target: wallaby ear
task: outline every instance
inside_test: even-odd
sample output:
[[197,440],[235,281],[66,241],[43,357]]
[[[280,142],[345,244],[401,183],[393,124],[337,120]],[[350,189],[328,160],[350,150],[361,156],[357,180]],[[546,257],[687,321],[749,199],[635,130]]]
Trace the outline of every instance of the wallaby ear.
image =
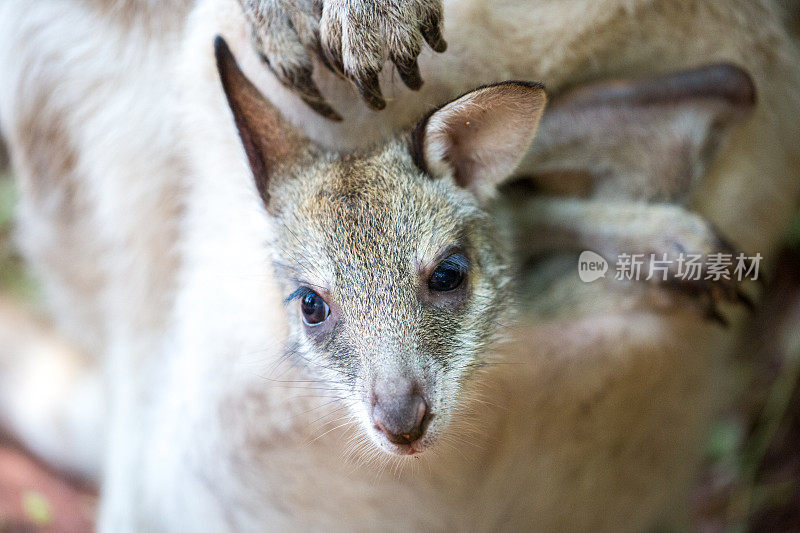
[[291,159],[298,153],[305,141],[295,128],[281,117],[279,113],[247,78],[240,69],[226,42],[221,36],[217,36],[214,41],[216,61],[221,82],[251,169],[254,176],[257,189],[267,207],[269,207],[269,180],[276,165]]
[[413,151],[416,163],[434,177],[452,176],[457,184],[469,190],[481,201],[492,196],[497,185],[511,174],[528,149],[543,113],[546,102],[545,91],[541,85],[527,82],[510,81],[476,89],[432,112],[418,124],[413,136]]
[[582,182],[581,193],[662,201],[679,200],[686,196],[713,160],[722,142],[735,124],[748,117],[755,104],[755,87],[749,75],[738,67],[727,64],[718,64],[640,80],[601,82],[577,88],[555,99],[545,115],[532,150],[520,166],[520,172],[531,176],[544,187],[564,191],[566,183]]

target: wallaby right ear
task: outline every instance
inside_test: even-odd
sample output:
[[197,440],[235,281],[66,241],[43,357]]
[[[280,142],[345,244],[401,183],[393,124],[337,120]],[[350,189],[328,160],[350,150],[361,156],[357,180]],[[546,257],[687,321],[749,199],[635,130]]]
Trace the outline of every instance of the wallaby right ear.
[[214,41],[216,61],[221,82],[260,195],[265,205],[269,207],[269,180],[276,165],[292,158],[299,152],[304,142],[302,137],[293,126],[285,121],[278,112],[263,96],[241,71],[226,42],[221,36],[217,36]]
[[481,201],[491,197],[500,183],[512,173],[528,149],[544,111],[546,100],[544,88],[538,83],[509,81],[478,88],[433,111],[418,124],[412,139],[412,154],[418,166],[436,178],[449,176],[460,186],[470,191]]

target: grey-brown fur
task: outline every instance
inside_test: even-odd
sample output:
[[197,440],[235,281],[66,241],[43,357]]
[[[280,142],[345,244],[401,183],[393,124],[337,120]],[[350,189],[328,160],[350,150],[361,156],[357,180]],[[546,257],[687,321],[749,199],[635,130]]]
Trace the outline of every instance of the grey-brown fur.
[[[424,48],[419,60],[425,85],[413,94],[387,76],[380,79],[388,107],[376,114],[354,100],[352,88],[320,69],[320,88],[346,120],[336,124],[316,114],[277,82],[253,53],[240,4],[234,0],[199,0],[190,16],[159,25],[117,24],[139,13],[137,1],[35,2],[0,2],[0,65],[0,118],[14,158],[21,149],[64,157],[22,128],[29,114],[65,121],[61,134],[71,141],[78,164],[67,179],[86,191],[89,202],[75,226],[86,241],[115,244],[95,255],[52,245],[64,232],[57,218],[23,198],[27,257],[56,274],[70,265],[106,276],[110,283],[98,294],[49,279],[47,290],[69,305],[53,306],[55,320],[80,344],[95,330],[113,333],[101,347],[103,364],[77,370],[57,388],[48,379],[60,352],[32,344],[40,358],[14,357],[11,362],[40,361],[13,374],[26,379],[0,385],[2,416],[17,415],[9,425],[57,465],[95,472],[104,464],[101,530],[232,530],[357,528],[378,525],[397,530],[507,529],[644,530],[682,502],[717,401],[727,346],[743,329],[739,320],[727,330],[699,318],[695,309],[666,291],[643,284],[580,283],[573,258],[551,285],[520,292],[521,299],[549,312],[522,316],[495,354],[502,364],[486,366],[468,390],[440,445],[412,460],[392,463],[343,414],[342,403],[300,364],[279,358],[289,323],[264,242],[271,233],[216,78],[210,44],[215,34],[225,34],[248,75],[288,118],[323,145],[348,151],[397,131],[428,110],[477,85],[508,79],[543,79],[555,94],[606,79],[638,79],[724,61],[742,66],[757,81],[759,102],[753,117],[732,130],[731,141],[695,184],[686,204],[658,222],[651,212],[631,218],[638,235],[660,235],[660,227],[684,219],[687,208],[710,220],[747,251],[772,256],[797,202],[797,54],[769,0],[734,0],[724,3],[676,0],[543,2],[496,2],[460,0],[446,6],[448,54],[435,54]],[[552,153],[561,168],[591,157],[614,158],[609,183],[622,184],[662,152],[651,143],[672,134],[680,124],[644,122],[647,113],[632,121],[646,136],[615,138],[644,164],[627,167],[599,143],[587,142],[575,153],[558,147]],[[630,198],[621,187],[579,211],[584,227],[603,230],[590,213],[607,217]],[[89,427],[74,427],[58,415],[75,404]],[[79,403],[87,374],[103,384],[89,402]],[[547,203],[559,217],[574,214],[571,199]],[[29,105],[39,86],[52,104],[46,108]],[[57,428],[74,428],[90,445],[66,439]],[[100,310],[75,328],[63,326],[88,309]],[[89,462],[77,463],[75,452],[89,450]],[[59,260],[43,262],[42,255],[56,252]],[[527,245],[546,236],[524,236]],[[37,391],[53,392],[48,404]],[[40,72],[33,84],[25,75]]]
[[341,121],[340,116],[328,104],[313,81],[314,59],[318,57],[331,69],[352,81],[369,106],[381,110],[386,104],[379,85],[378,75],[388,59],[394,63],[401,78],[409,88],[418,89],[422,84],[417,59],[425,42],[438,52],[446,51],[446,43],[441,34],[442,18],[442,5],[440,0],[394,0],[381,2],[357,0],[239,0],[248,18],[253,44],[280,81],[298,93],[309,106],[328,118]]
[[[452,184],[423,175],[412,163],[406,143],[397,141],[367,157],[346,157],[313,165],[297,178],[276,184],[273,201],[281,207],[275,222],[279,238],[274,244],[274,261],[287,296],[302,283],[326,292],[340,314],[339,323],[330,331],[308,337],[304,332],[296,301],[288,304],[295,356],[308,363],[324,380],[345,385],[354,396],[367,395],[363,384],[384,373],[411,374],[420,379],[437,403],[453,403],[455,391],[467,372],[485,362],[487,348],[512,307],[508,287],[507,258],[494,220],[466,192],[455,189]],[[420,296],[428,280],[419,271],[453,245],[459,245],[470,258],[469,295],[455,306],[431,305]]]
[[[223,39],[216,38],[216,52],[222,83],[274,233],[268,244],[276,274],[287,304],[290,330],[286,358],[303,366],[323,384],[339,392],[368,429],[380,425],[375,414],[379,403],[391,410],[407,401],[408,394],[420,395],[426,404],[426,427],[413,447],[414,453],[428,448],[445,429],[465,378],[488,361],[489,350],[513,309],[509,269],[511,262],[502,231],[482,198],[475,180],[499,182],[520,158],[541,115],[545,99],[541,87],[534,84],[505,84],[476,90],[424,118],[413,141],[408,134],[370,150],[346,155],[323,152],[297,134],[241,73]],[[522,136],[509,167],[497,166],[494,175],[479,174],[469,158],[490,161],[482,144],[493,142],[478,131],[497,125],[508,134],[510,147]],[[448,157],[444,170],[429,148],[424,155],[440,172],[423,172],[412,156],[416,143],[430,144],[431,124],[451,124],[444,149],[462,146],[471,150]],[[428,287],[433,270],[456,251],[468,264],[465,280],[457,289],[439,294]],[[322,297],[331,310],[328,320],[312,326],[304,322],[297,299],[311,290]],[[458,131],[458,124],[473,123],[472,129]],[[520,97],[529,102],[526,107],[514,107]],[[479,98],[492,91],[492,104]],[[472,135],[478,135],[480,145],[471,146]],[[511,119],[495,121],[493,114]]]

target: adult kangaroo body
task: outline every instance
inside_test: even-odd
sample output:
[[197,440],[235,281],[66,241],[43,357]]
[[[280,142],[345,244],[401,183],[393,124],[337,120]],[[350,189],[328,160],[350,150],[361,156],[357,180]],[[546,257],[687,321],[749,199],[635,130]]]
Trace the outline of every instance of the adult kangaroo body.
[[[743,0],[724,3],[672,1],[445,2],[445,54],[424,49],[419,58],[422,88],[411,92],[386,68],[380,83],[388,105],[380,113],[366,108],[348,82],[317,66],[317,87],[343,121],[324,119],[267,71],[252,46],[247,19],[235,0],[184,2],[5,2],[0,8],[0,118],[21,183],[20,244],[40,277],[61,335],[102,365],[106,393],[79,414],[97,425],[88,440],[86,425],[52,425],[101,366],[85,364],[50,397],[30,402],[52,360],[42,356],[39,367],[16,365],[35,342],[3,355],[1,418],[46,458],[102,478],[102,527],[107,530],[181,530],[339,528],[640,530],[680,510],[706,428],[719,398],[724,361],[747,316],[735,307],[727,330],[705,316],[688,293],[645,284],[580,283],[571,261],[563,272],[556,257],[527,277],[518,296],[523,310],[496,351],[498,364],[485,367],[459,399],[464,415],[452,423],[453,438],[404,463],[348,441],[359,429],[342,418],[338,401],[298,388],[309,377],[302,364],[281,358],[288,329],[286,310],[263,245],[269,226],[219,83],[211,42],[221,33],[253,84],[303,133],[326,148],[350,150],[370,145],[414,123],[422,113],[476,86],[511,79],[543,81],[553,98],[537,139],[518,173],[536,175],[552,187],[578,176],[591,185],[583,198],[523,198],[497,208],[511,220],[551,209],[544,221],[608,220],[608,213],[626,212],[631,245],[661,252],[660,239],[715,252],[720,232],[747,253],[771,258],[798,200],[798,54],[772,2]],[[702,71],[694,85],[675,72],[720,63],[735,64],[753,78],[757,104],[744,78],[726,67]],[[670,81],[656,98],[636,98],[660,74]],[[630,97],[611,98],[602,81],[624,79]],[[586,100],[601,113],[584,114]],[[536,246],[535,232],[520,240]]]

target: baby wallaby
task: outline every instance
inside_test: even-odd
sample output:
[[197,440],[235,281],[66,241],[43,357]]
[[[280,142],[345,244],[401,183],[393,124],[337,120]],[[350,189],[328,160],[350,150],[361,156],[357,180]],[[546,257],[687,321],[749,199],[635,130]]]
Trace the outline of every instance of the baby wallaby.
[[287,356],[302,364],[348,403],[351,414],[379,448],[398,455],[414,454],[430,448],[445,431],[454,412],[462,383],[485,362],[499,329],[511,312],[509,261],[501,233],[488,208],[495,186],[510,175],[528,148],[544,110],[546,98],[541,84],[514,81],[478,88],[431,112],[410,132],[362,155],[338,155],[320,150],[285,122],[242,73],[223,39],[218,37],[215,42],[218,71],[259,193],[274,229],[270,244],[275,274],[284,291],[290,328]]

